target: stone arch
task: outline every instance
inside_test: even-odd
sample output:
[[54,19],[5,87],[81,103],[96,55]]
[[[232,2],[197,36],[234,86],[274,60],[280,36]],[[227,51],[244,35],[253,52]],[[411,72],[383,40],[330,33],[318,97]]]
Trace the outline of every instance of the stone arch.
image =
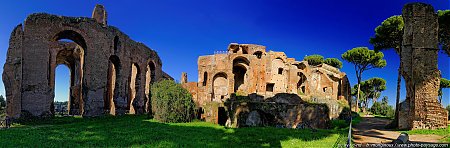
[[215,74],[213,78],[213,84],[212,82],[213,90],[213,95],[215,100],[220,100],[222,101],[228,97],[228,78],[227,74],[223,72],[218,72],[220,73]]
[[[82,35],[72,30],[64,30],[57,33],[52,37],[52,41],[59,45],[58,47],[49,50],[49,64],[48,73],[49,85],[52,89],[52,94],[54,99],[55,89],[55,70],[58,65],[65,65],[69,68],[70,72],[70,82],[68,108],[68,113],[71,115],[81,115],[83,111],[82,86],[83,66],[85,50],[87,48],[86,43]],[[53,106],[54,108],[53,102],[51,102],[50,111],[54,114]]]
[[247,74],[247,70],[248,72],[250,62],[249,62],[247,58],[243,57],[238,57],[233,60],[233,65],[234,83],[234,91],[235,93],[239,91],[237,90],[243,91],[245,92],[247,88],[246,89]]
[[130,114],[135,114],[136,112],[137,106],[135,104],[135,99],[139,99],[139,95],[140,83],[141,80],[140,75],[140,69],[138,64],[134,63],[131,64],[131,68],[130,85],[129,98],[127,103],[127,107]]
[[111,113],[109,114],[115,115],[116,104],[114,100],[116,100],[120,88],[119,83],[121,76],[121,69],[122,69],[119,57],[115,55],[111,55],[109,58],[108,64],[107,83],[107,89],[106,96],[104,99],[104,105],[105,111]]
[[72,30],[64,30],[59,32],[53,37],[53,39],[54,41],[58,41],[64,39],[68,39],[73,41],[83,48],[84,49],[86,49],[86,43],[83,36],[77,32]]

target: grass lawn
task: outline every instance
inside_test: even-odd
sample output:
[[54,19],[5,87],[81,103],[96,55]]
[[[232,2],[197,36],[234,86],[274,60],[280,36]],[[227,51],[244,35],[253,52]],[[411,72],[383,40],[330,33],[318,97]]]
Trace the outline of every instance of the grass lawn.
[[269,127],[265,127],[243,128],[233,129],[205,122],[177,123],[166,124],[147,119],[145,116],[131,116],[112,117],[87,118],[73,117],[62,117],[44,121],[38,121],[31,123],[23,123],[7,130],[0,130],[0,143],[1,147],[107,147],[140,147],[144,146],[157,147],[332,147],[341,144],[345,144],[348,129],[322,130],[314,131],[306,129],[304,130],[284,129]]
[[401,132],[405,132],[409,134],[410,135],[418,134],[433,135],[439,135],[444,136],[444,138],[440,140],[443,142],[447,142],[450,143],[450,125],[448,125],[447,129],[442,129],[432,130],[422,129],[406,131],[399,131]]

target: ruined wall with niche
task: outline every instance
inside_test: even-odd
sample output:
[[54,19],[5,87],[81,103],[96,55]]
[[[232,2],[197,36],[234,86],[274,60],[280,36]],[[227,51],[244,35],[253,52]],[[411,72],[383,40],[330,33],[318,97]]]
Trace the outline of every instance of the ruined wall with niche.
[[67,65],[71,72],[70,84],[69,113],[73,115],[96,116],[107,114],[143,113],[147,111],[146,106],[148,100],[150,84],[163,78],[171,78],[162,71],[162,63],[157,53],[143,44],[134,41],[115,27],[107,25],[107,13],[103,6],[97,5],[93,11],[92,18],[82,17],[69,17],[40,13],[31,14],[26,19],[24,23],[17,26],[12,32],[3,74],[3,81],[5,85],[7,104],[7,114],[12,117],[17,118],[21,116],[36,116],[40,117],[54,115],[52,108],[54,102],[55,70],[56,66],[62,64]]
[[[204,109],[212,107],[205,107],[213,103],[218,107],[225,107],[224,103],[234,96],[248,96],[250,100],[257,101],[264,101],[279,94],[294,94],[305,101],[308,100],[321,103],[328,103],[330,108],[336,108],[338,101],[347,102],[350,97],[350,85],[348,80],[346,74],[331,66],[324,64],[316,66],[311,66],[305,61],[297,61],[293,58],[288,58],[284,52],[275,52],[271,51],[267,52],[265,46],[250,44],[239,44],[231,43],[227,51],[212,55],[202,56],[198,57],[198,82],[187,82],[187,78],[182,80],[182,85],[192,93],[195,101],[204,111],[203,118],[206,120],[218,123],[218,109]],[[329,114],[330,119],[338,117],[342,107]],[[188,76],[184,72],[183,76]]]

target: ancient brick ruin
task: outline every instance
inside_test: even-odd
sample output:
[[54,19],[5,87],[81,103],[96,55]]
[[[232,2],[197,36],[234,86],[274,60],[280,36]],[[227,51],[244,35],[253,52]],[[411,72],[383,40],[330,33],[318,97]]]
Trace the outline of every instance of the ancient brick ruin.
[[4,64],[3,81],[5,85],[7,102],[7,114],[15,118],[22,116],[53,116],[53,110],[55,78],[55,68],[62,63],[70,68],[70,84],[69,113],[73,115],[94,116],[106,114],[118,114],[133,113],[140,114],[146,112],[149,93],[149,85],[157,80],[170,77],[161,70],[162,63],[156,52],[143,44],[132,40],[118,29],[107,25],[107,14],[102,5],[96,5],[91,18],[81,17],[69,17],[40,13],[32,14],[27,17],[24,23],[17,26],[11,34],[6,63]]
[[407,93],[406,100],[401,103],[398,127],[401,129],[428,129],[445,128],[447,127],[448,113],[437,100],[441,74],[437,67],[438,59],[437,61],[439,47],[438,46],[438,22],[437,15],[431,5],[420,3],[414,3],[405,5],[402,16],[403,16],[405,25],[404,30],[402,52],[402,58],[401,60],[403,67],[402,75],[406,82],[406,89]]
[[[275,52],[271,51],[267,52],[265,46],[249,44],[229,44],[228,51],[224,52],[220,52],[213,55],[201,56],[198,59],[198,82],[187,82],[187,73],[182,74],[181,82],[193,95],[194,101],[199,106],[203,112],[200,117],[208,121],[220,124],[225,124],[226,122],[231,126],[238,126],[263,124],[265,120],[276,120],[277,124],[289,127],[295,127],[307,118],[311,120],[320,120],[324,122],[316,122],[318,127],[326,124],[319,125],[326,121],[338,117],[351,96],[350,84],[345,73],[341,72],[337,68],[324,64],[316,66],[311,66],[305,61],[297,61],[293,58],[289,58],[282,52]],[[327,104],[325,106],[319,106],[309,105],[304,101]]]

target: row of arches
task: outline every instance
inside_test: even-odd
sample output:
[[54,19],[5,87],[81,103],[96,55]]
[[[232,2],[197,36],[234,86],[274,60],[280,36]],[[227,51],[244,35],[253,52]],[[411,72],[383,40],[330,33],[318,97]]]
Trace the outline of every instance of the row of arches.
[[[61,89],[68,89],[67,113],[71,115],[79,115],[83,114],[83,109],[84,105],[82,96],[83,67],[85,50],[87,49],[86,43],[82,35],[72,30],[65,30],[56,34],[53,38],[54,43],[60,45],[58,49],[51,49],[50,53],[49,84],[52,89],[53,99],[55,101],[64,101],[65,99],[61,100],[59,92],[65,92]],[[113,40],[113,54],[108,59],[107,74],[107,79],[104,98],[104,109],[105,113],[114,114],[116,113],[117,98],[120,97],[125,98],[123,92],[129,92],[126,101],[126,111],[132,114],[138,112],[143,112],[148,111],[147,106],[150,99],[150,84],[156,81],[156,66],[154,62],[150,61],[145,64],[145,82],[141,76],[141,67],[136,63],[131,63],[131,68],[130,75],[124,79],[122,62],[117,54],[120,48],[119,36],[115,36]],[[133,107],[138,105],[134,100],[138,97],[143,98],[145,105],[137,110]],[[52,103],[49,110],[54,114],[55,108],[59,108]],[[60,82],[66,80],[69,76],[69,83]],[[61,75],[62,76],[55,76],[57,73],[56,68]],[[127,91],[124,90],[124,86],[129,86]],[[64,65],[62,70],[60,65]],[[129,81],[128,85],[124,84]],[[57,83],[54,81],[60,81]],[[145,93],[140,93],[142,91]],[[143,94],[146,96],[141,96]]]

